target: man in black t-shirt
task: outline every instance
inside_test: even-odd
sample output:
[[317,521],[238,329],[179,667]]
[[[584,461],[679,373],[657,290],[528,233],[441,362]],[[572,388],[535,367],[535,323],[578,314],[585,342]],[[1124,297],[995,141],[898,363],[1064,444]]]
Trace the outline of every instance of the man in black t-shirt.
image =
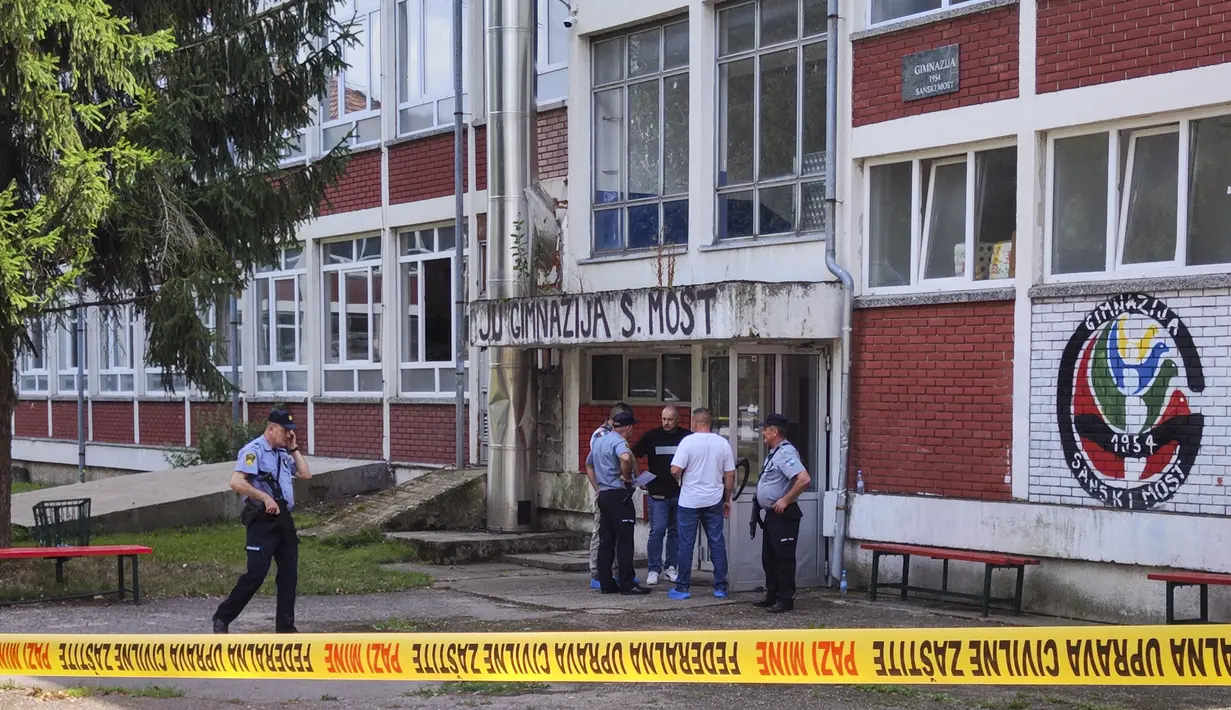
[[[647,551],[649,573],[646,582],[649,586],[657,584],[661,574],[674,583],[677,576],[676,564],[678,544],[677,510],[680,486],[670,471],[670,464],[680,441],[693,432],[679,426],[679,411],[671,405],[663,409],[661,417],[662,426],[646,432],[633,447],[633,455],[637,458],[648,457],[648,469],[656,478],[647,485],[650,529]],[[662,549],[665,536],[666,550]]]

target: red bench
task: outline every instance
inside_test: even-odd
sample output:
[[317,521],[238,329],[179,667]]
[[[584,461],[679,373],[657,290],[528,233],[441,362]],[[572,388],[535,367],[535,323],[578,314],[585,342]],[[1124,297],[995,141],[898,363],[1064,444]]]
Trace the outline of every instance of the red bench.
[[[1208,585],[1214,585],[1231,586],[1231,574],[1201,572],[1179,571],[1180,572],[1158,573],[1147,574],[1147,579],[1155,581],[1162,581],[1166,583],[1166,624],[1208,623]],[[1185,586],[1198,586],[1200,590],[1200,612],[1197,618],[1176,620],[1174,613],[1174,592],[1176,588]]]
[[[27,547],[0,549],[0,560],[54,559],[56,563],[56,583],[64,583],[63,566],[69,559],[87,557],[116,556],[118,563],[118,589],[112,590],[16,602],[0,601],[0,606],[91,597],[101,594],[118,594],[118,600],[124,600],[126,593],[131,590],[134,604],[140,604],[139,557],[153,552],[150,547],[136,545]],[[125,557],[131,561],[132,579],[132,587],[126,589],[124,563]]]
[[[860,547],[873,553],[870,593],[870,600],[875,601],[878,589],[886,588],[901,590],[901,599],[906,599],[909,592],[920,592],[946,598],[981,600],[982,616],[987,617],[992,604],[1009,604],[1014,614],[1020,614],[1022,599],[1025,566],[1040,564],[1038,559],[1020,556],[969,550],[891,543],[862,543]],[[950,560],[985,564],[983,594],[970,594],[948,590],[948,569]],[[941,589],[911,586],[909,582],[909,563],[912,556],[943,560]],[[1013,569],[1018,571],[1014,598],[991,598],[992,572],[997,569]],[[879,581],[880,558],[884,555],[902,557],[901,582],[884,583]]]

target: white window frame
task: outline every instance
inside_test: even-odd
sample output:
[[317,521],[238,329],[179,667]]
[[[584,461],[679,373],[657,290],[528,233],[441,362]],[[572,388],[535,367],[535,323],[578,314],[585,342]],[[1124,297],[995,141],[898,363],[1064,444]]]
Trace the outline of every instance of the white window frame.
[[[977,255],[975,242],[977,199],[977,154],[1016,147],[1015,139],[1006,139],[965,146],[938,148],[924,152],[867,160],[863,172],[864,222],[869,226],[863,230],[862,247],[865,256],[862,261],[863,292],[869,295],[880,295],[984,290],[1012,286],[1014,278],[974,280],[974,267]],[[871,286],[871,244],[870,211],[872,206],[871,181],[872,167],[911,162],[912,175],[911,198],[911,243],[910,284],[899,286]],[[925,279],[927,256],[931,238],[930,229],[935,170],[939,165],[966,164],[965,207],[965,273],[959,276]],[[929,180],[928,203],[924,203],[922,186],[925,180]],[[930,175],[924,175],[923,165],[924,161],[932,161]],[[1014,252],[1012,256],[1015,264],[1017,256]]]
[[[715,167],[714,177],[715,197],[712,207],[715,221],[713,242],[718,244],[797,237],[810,234],[822,235],[826,227],[823,223],[816,229],[801,229],[804,206],[803,185],[819,184],[823,191],[825,178],[824,161],[819,170],[809,172],[804,169],[804,76],[805,52],[808,47],[829,41],[827,30],[815,34],[807,35],[804,14],[806,0],[797,0],[798,34],[796,38],[767,45],[761,45],[761,16],[763,0],[752,0],[748,2],[724,4],[717,8],[714,18],[714,59],[716,63],[714,106],[716,120],[714,133]],[[761,96],[761,62],[763,57],[795,47],[797,72],[795,129],[796,145],[794,174],[789,177],[760,178]],[[753,176],[749,181],[723,184],[724,118],[722,108],[722,66],[746,60],[754,59],[752,162]],[[793,187],[795,214],[791,231],[761,233],[759,210],[760,191],[787,186]],[[721,56],[721,13],[746,5],[754,6],[754,48]],[[752,191],[755,221],[751,235],[722,236],[725,226],[722,221],[720,203],[725,196]],[[826,146],[823,160],[830,160]]]
[[[215,302],[210,304],[201,315],[203,323],[211,333],[216,333],[223,327],[226,340],[226,350],[221,352],[216,350],[212,359],[220,374],[235,386],[242,388],[244,367],[242,343],[243,339],[243,312],[237,297],[238,339],[232,337],[230,329],[230,297],[224,294]],[[238,381],[232,381],[232,366],[237,359]],[[194,387],[194,392],[199,393]]]
[[[657,373],[656,386],[657,392],[661,395],[663,391],[663,358],[667,356],[687,356],[690,360],[690,373],[697,366],[690,348],[652,348],[632,353],[626,350],[604,349],[600,348],[588,352],[585,357],[585,377],[584,382],[586,402],[590,404],[611,405],[621,401],[636,405],[655,405],[683,407],[690,406],[696,398],[691,375],[689,380],[690,400],[670,401],[657,398],[634,397],[628,396],[628,370],[630,361],[637,359],[657,359]],[[622,396],[618,399],[595,399],[593,392],[593,359],[597,356],[618,356],[622,358],[620,392]]]
[[903,15],[877,23],[873,22],[873,9],[877,0],[867,0],[867,5],[865,17],[866,25],[869,28],[889,26],[910,19],[922,18],[942,13],[957,7],[976,6],[988,0],[941,0],[941,7],[921,12]]
[[[73,341],[76,337],[77,317],[77,310],[64,311],[63,320],[57,324],[56,372],[57,382],[57,391],[63,393],[77,393],[77,359],[80,351],[84,351],[84,360],[82,389],[88,393],[90,385],[91,361],[88,343],[92,332],[88,310],[83,319],[84,332],[79,349],[73,346]],[[77,301],[69,301],[64,304],[69,307]],[[71,381],[69,385],[65,386],[65,381]]]
[[[356,131],[350,134],[348,145],[354,147],[379,143],[383,134],[379,118],[386,99],[382,87],[386,50],[380,32],[372,32],[373,17],[379,22],[383,3],[376,0],[343,0],[343,4],[335,10],[340,13],[353,8],[355,13],[349,18],[338,13],[334,19],[346,24],[353,18],[358,18],[356,25],[362,26],[364,39],[363,49],[368,53],[369,60],[368,92],[365,98],[367,108],[352,112],[346,111],[346,78],[350,69],[344,68],[336,75],[329,78],[330,82],[336,81],[338,85],[337,106],[338,117],[332,120],[328,118],[330,110],[328,88],[320,100],[321,105],[319,126],[322,153],[328,153],[335,146],[325,136],[330,130],[342,126],[356,127],[360,122],[375,118],[378,127],[376,139],[362,140]],[[373,37],[379,38],[380,50],[374,53],[372,49]],[[380,101],[381,107],[372,108],[374,92]],[[357,8],[358,4],[371,5],[369,9],[361,13]]]
[[[321,306],[320,313],[320,360],[324,378],[332,371],[349,371],[352,375],[352,390],[329,389],[322,379],[323,392],[328,396],[370,396],[383,394],[381,339],[388,325],[383,317],[385,305],[382,290],[383,280],[389,277],[383,268],[386,245],[382,233],[378,232],[318,242],[317,247],[320,251]],[[366,359],[350,359],[347,350],[348,327],[347,318],[349,305],[346,287],[346,274],[363,271],[367,282],[368,354]],[[355,258],[348,262],[327,264],[326,255],[329,245],[348,242],[352,243],[352,255],[362,254],[362,245],[369,239],[376,239],[381,251],[375,257]],[[337,362],[330,362],[330,344],[328,319],[331,315],[328,284],[330,274],[337,274],[339,316],[337,333],[339,348]],[[360,380],[362,372],[375,372],[381,376],[382,386],[375,389],[360,389]],[[381,273],[382,286],[373,287],[374,272]],[[379,317],[380,329],[373,327]]]
[[[133,394],[136,390],[135,346],[136,342],[136,319],[134,310],[131,305],[123,305],[109,311],[102,310],[98,311],[99,379],[99,392],[106,394]],[[126,376],[132,384],[126,388],[123,383]],[[107,385],[109,379],[117,383],[113,388]]]
[[[296,249],[279,249],[276,265],[257,268],[250,288],[254,333],[257,348],[254,364],[256,375],[255,387],[257,392],[263,394],[306,394],[308,390],[308,370],[305,360],[304,334],[306,313],[307,244],[300,243],[297,257],[293,262],[289,255]],[[291,280],[294,293],[295,358],[290,361],[278,360],[278,335],[276,287],[277,282]],[[292,373],[301,374],[304,382],[303,389],[291,389],[286,385]],[[261,387],[262,376],[272,374],[282,384],[278,387]],[[265,284],[270,301],[267,314],[262,311],[260,284]],[[268,328],[264,345],[269,359],[269,364],[261,364],[262,328]]]
[[[394,68],[395,75],[402,71],[403,37],[415,36],[419,77],[419,93],[403,96],[400,75],[395,83],[397,114],[394,118],[395,134],[400,137],[422,134],[453,126],[454,121],[455,101],[452,73],[448,78],[448,90],[428,94],[424,89],[427,81],[427,71],[425,57],[425,25],[424,20],[427,4],[431,3],[445,6],[449,11],[450,41],[452,30],[452,0],[397,0],[394,4]],[[464,112],[470,112],[470,99],[469,76],[470,62],[468,49],[471,35],[468,10],[470,0],[463,0],[462,50],[462,103]],[[433,121],[430,127],[403,130],[401,117],[404,110],[423,106],[429,104],[433,105]],[[405,7],[405,26],[400,22]],[[452,52],[448,60],[452,66]]]
[[[1225,107],[1187,112],[1181,116],[1165,116],[1137,120],[1108,122],[1097,125],[1051,131],[1047,137],[1044,206],[1043,279],[1046,283],[1070,283],[1225,273],[1231,270],[1231,262],[1203,265],[1186,265],[1187,256],[1191,154],[1193,149],[1191,125],[1194,121],[1231,115]],[[1059,140],[1104,133],[1108,136],[1107,226],[1104,270],[1059,275],[1053,273],[1053,258],[1055,182],[1055,142]],[[1167,133],[1178,130],[1179,136],[1177,195],[1177,224],[1175,258],[1171,261],[1140,264],[1123,264],[1125,211],[1129,194],[1131,175],[1121,170],[1121,154],[1122,135]]]
[[[46,395],[50,390],[51,373],[49,360],[52,354],[49,349],[48,322],[43,316],[28,320],[28,328],[38,356],[23,347],[17,367],[17,390],[20,395]],[[26,382],[32,382],[33,386],[28,387],[24,386]],[[36,360],[41,362],[39,366],[33,366]]]
[[[564,69],[563,80],[565,88],[565,95],[557,95],[536,96],[536,100],[539,105],[567,100],[568,91],[568,75],[567,75],[569,48],[572,38],[570,29],[563,27],[563,21],[559,16],[553,17],[553,13],[561,13],[566,17],[569,13],[569,9],[564,0],[537,0],[538,4],[538,31],[536,66],[540,87],[543,83],[542,77]],[[563,43],[564,60],[554,63],[550,61],[551,49],[554,45],[553,40]],[[569,0],[574,3],[579,0]]]
[[[428,261],[447,260],[450,265],[450,319],[453,324],[453,334],[459,328],[466,329],[466,321],[456,323],[453,306],[458,300],[453,262],[458,242],[462,241],[463,289],[466,288],[467,267],[464,229],[462,235],[454,237],[454,248],[439,250],[439,230],[453,228],[451,223],[402,228],[397,231],[398,254],[397,258],[398,330],[398,389],[401,394],[418,396],[422,395],[453,394],[456,386],[445,387],[441,379],[440,370],[446,370],[455,376],[456,342],[450,342],[450,359],[445,361],[407,360],[402,345],[402,339],[406,334],[405,330],[409,303],[403,276],[403,264],[420,263],[417,282],[419,307],[424,305],[424,270],[422,264]],[[434,251],[407,254],[402,247],[403,238],[414,233],[429,230],[433,232]],[[432,371],[436,387],[432,390],[416,390],[403,387],[404,374],[414,370]],[[418,323],[418,343],[421,355],[426,353],[425,329],[425,319],[420,317]],[[468,362],[469,348],[464,345],[461,353],[464,362]]]

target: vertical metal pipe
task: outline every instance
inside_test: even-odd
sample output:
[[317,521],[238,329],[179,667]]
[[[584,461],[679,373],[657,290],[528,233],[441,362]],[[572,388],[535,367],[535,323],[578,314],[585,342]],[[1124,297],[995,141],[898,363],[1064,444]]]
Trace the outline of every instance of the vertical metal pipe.
[[826,91],[826,143],[825,188],[826,260],[827,269],[840,280],[843,290],[843,315],[842,319],[839,404],[840,442],[836,483],[837,505],[833,546],[830,556],[830,585],[838,583],[844,566],[846,514],[846,488],[849,448],[849,426],[851,330],[853,292],[853,279],[850,273],[839,264],[836,258],[836,188],[837,173],[838,61],[839,38],[838,31],[838,0],[828,0]]
[[454,129],[455,249],[453,259],[454,290],[455,294],[454,332],[455,388],[455,467],[461,469],[465,462],[465,440],[464,407],[465,377],[464,354],[466,344],[463,332],[464,312],[466,305],[465,282],[463,278],[463,247],[468,244],[469,236],[463,230],[464,207],[463,186],[463,114],[462,103],[463,81],[462,59],[463,55],[463,0],[453,0],[453,80],[455,96]]
[[233,421],[238,423],[241,419],[240,406],[240,387],[239,364],[240,357],[238,301],[235,294],[231,293],[228,301],[230,320],[230,342],[229,347],[230,351],[232,378],[234,386],[232,397],[232,411]]
[[84,292],[82,288],[82,282],[80,278],[77,280],[78,304],[75,310],[75,316],[77,371],[76,381],[77,389],[77,411],[78,479],[79,483],[84,483],[85,473],[85,405],[84,395],[85,379],[85,370],[84,366],[86,353]]
[[[488,133],[488,284],[489,298],[497,301],[533,295],[533,252],[525,190],[536,181],[534,108],[536,0],[494,0],[488,4],[486,30]],[[532,401],[536,394],[530,351],[504,347],[491,349],[488,404],[490,442],[487,483],[487,527],[498,531],[533,529],[536,513],[532,492],[532,474],[535,464],[536,411]],[[527,258],[523,265],[513,259],[513,240],[520,240]]]

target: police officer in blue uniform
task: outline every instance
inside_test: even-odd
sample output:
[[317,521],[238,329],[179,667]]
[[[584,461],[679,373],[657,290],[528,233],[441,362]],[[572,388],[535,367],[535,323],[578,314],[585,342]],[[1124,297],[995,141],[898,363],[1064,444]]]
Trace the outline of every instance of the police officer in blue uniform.
[[799,451],[784,437],[788,419],[777,413],[768,416],[762,423],[762,438],[770,450],[765,458],[757,485],[756,496],[758,506],[765,510],[762,558],[765,581],[766,597],[753,606],[767,609],[771,613],[781,613],[793,610],[796,575],[796,551],[802,513],[797,499],[811,483],[811,477],[803,465]]
[[291,513],[294,506],[293,478],[311,479],[309,467],[297,444],[296,425],[291,414],[284,410],[276,409],[270,413],[265,432],[241,448],[231,479],[231,488],[243,496],[245,506],[241,518],[246,528],[247,571],[240,577],[230,595],[219,605],[212,619],[214,633],[228,633],[230,624],[242,611],[264,582],[272,561],[277,563],[276,583],[277,595],[275,630],[279,633],[296,633],[294,614],[297,581],[298,539]]

